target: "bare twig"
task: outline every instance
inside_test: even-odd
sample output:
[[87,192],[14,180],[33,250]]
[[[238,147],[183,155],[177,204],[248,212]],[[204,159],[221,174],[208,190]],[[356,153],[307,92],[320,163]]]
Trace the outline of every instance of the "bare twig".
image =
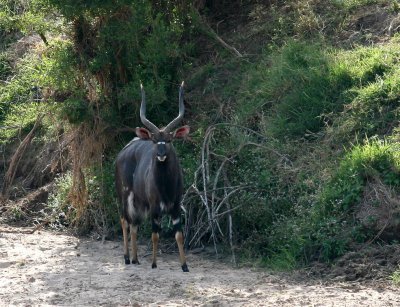
[[[231,206],[229,202],[227,202],[228,216],[228,224],[229,238],[229,242],[231,249],[232,257],[232,261],[236,266],[236,260],[233,243],[233,223],[231,211]],[[224,172],[224,180],[225,186],[230,185],[226,172]],[[224,189],[224,194],[225,198],[228,198],[226,189]]]
[[214,242],[214,247],[216,255],[218,255],[214,225],[212,222],[212,212],[208,204],[207,188],[207,184],[209,180],[208,163],[208,159],[206,159],[206,155],[209,156],[209,140],[214,130],[209,128],[206,133],[202,148],[202,166],[203,188],[203,202],[206,208],[212,234],[213,244]]

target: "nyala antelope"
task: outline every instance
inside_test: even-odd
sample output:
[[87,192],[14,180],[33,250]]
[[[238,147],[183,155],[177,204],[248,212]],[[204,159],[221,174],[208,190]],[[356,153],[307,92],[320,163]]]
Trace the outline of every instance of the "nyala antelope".
[[184,252],[181,219],[181,200],[183,192],[183,178],[180,164],[172,143],[173,139],[181,139],[187,136],[189,132],[189,126],[183,126],[174,130],[181,121],[184,114],[183,89],[183,81],[179,91],[179,115],[164,128],[160,129],[146,118],[146,103],[145,94],[142,84],[141,89],[142,98],[140,110],[140,118],[145,128],[135,128],[137,137],[125,146],[116,158],[116,188],[120,205],[121,220],[124,242],[124,254],[125,264],[130,264],[128,244],[128,225],[130,230],[132,253],[132,264],[139,264],[137,253],[137,235],[138,227],[146,216],[150,216],[152,225],[152,242],[153,246],[152,259],[152,268],[157,268],[157,254],[161,216],[165,213],[171,216],[175,234],[175,238],[178,246],[182,270],[185,272],[189,272]]

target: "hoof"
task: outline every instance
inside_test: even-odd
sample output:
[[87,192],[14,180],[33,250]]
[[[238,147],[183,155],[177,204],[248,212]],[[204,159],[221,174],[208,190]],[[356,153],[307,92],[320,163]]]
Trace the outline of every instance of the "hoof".
[[183,266],[182,264],[182,268],[183,272],[189,272],[189,270],[187,265],[186,262]]
[[152,265],[152,269],[157,268],[157,264],[153,263]]
[[125,264],[130,264],[130,261],[129,256],[124,255]]
[[138,260],[132,260],[132,264],[140,265],[138,264],[140,264]]

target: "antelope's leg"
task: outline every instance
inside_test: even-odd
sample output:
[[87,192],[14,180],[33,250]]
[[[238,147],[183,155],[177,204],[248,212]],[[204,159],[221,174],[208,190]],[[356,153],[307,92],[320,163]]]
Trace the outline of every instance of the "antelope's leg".
[[183,272],[190,272],[186,263],[186,259],[184,251],[184,239],[182,231],[182,227],[180,219],[180,217],[176,217],[178,218],[173,219],[173,225],[175,232],[175,238],[178,246],[181,265]]
[[130,225],[131,244],[132,248],[132,256],[133,254],[132,260],[132,264],[140,264],[138,260],[137,253],[137,236],[138,226],[136,225]]
[[122,217],[121,218],[121,224],[123,233],[124,247],[124,256],[125,264],[130,264],[129,252],[128,245],[128,224],[126,220]]
[[157,268],[157,254],[159,237],[159,233],[158,233],[160,228],[159,224],[159,220],[156,218],[154,218],[152,222],[152,242],[153,246],[152,259],[152,268]]

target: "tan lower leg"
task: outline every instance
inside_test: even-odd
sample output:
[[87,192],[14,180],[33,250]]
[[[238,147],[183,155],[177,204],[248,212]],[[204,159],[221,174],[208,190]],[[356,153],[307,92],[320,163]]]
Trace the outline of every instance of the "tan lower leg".
[[136,226],[130,225],[131,244],[132,250],[132,263],[137,264],[139,264],[137,254],[137,234],[138,226]]
[[153,250],[152,259],[152,268],[156,268],[157,266],[156,261],[157,263],[157,252],[158,246],[159,234],[155,232],[153,232],[152,235]]
[[175,235],[175,238],[178,246],[180,259],[182,266],[186,264],[186,258],[184,253],[184,249],[183,245],[184,241],[183,235],[181,231],[177,231]]
[[121,218],[121,225],[123,233],[124,247],[124,253],[125,263],[128,264],[129,262],[129,258],[128,241],[128,232],[127,234],[128,225],[127,221],[122,217]]

